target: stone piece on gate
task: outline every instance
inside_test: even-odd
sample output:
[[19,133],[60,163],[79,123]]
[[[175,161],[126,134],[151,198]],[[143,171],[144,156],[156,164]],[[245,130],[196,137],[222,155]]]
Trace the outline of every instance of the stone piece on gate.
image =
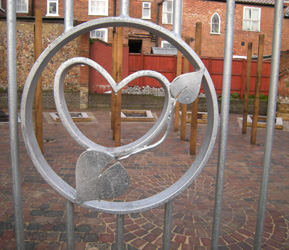
[[91,200],[95,200],[108,199],[118,196],[124,193],[127,189],[129,185],[129,178],[127,172],[123,166],[118,162],[114,163],[112,166],[108,166],[114,159],[114,157],[110,155],[105,153],[92,150],[88,150],[81,154],[77,162],[76,167],[76,202],[79,203]]

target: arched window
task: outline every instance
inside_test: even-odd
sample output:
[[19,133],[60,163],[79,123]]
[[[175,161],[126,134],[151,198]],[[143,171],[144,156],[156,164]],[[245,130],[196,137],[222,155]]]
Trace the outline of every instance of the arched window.
[[221,22],[220,17],[218,13],[214,13],[211,18],[211,34],[220,34],[220,26]]

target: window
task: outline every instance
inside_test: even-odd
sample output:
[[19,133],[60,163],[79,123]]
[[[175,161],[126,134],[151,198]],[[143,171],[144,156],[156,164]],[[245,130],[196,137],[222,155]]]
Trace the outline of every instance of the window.
[[243,30],[250,31],[260,31],[260,24],[261,10],[260,8],[248,7],[244,7],[243,14]]
[[161,41],[161,47],[164,48],[176,48],[168,42],[166,41]]
[[89,0],[89,9],[88,14],[91,15],[98,15],[107,16],[108,14],[108,0]]
[[219,17],[218,13],[214,13],[211,18],[211,32],[209,33],[214,34],[220,34],[220,15]]
[[163,4],[162,21],[163,24],[173,24],[173,0],[166,0]]
[[19,13],[28,13],[28,0],[16,0],[16,12]]
[[90,31],[90,38],[98,39],[103,41],[106,42],[107,42],[108,38],[108,30],[105,28],[101,28],[103,29],[98,29]]
[[151,19],[151,3],[149,2],[143,2],[142,5],[142,18],[145,19]]
[[58,0],[47,0],[47,15],[52,16],[58,16]]

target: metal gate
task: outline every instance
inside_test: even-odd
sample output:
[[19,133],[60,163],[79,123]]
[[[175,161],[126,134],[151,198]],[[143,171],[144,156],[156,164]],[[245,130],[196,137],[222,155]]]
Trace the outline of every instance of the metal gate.
[[[124,249],[124,215],[148,210],[165,204],[165,214],[163,240],[163,249],[171,249],[170,244],[172,206],[174,198],[183,192],[196,179],[209,159],[217,136],[218,122],[218,106],[214,87],[210,75],[197,55],[181,38],[181,18],[182,0],[174,1],[174,22],[173,33],[152,23],[129,17],[129,0],[121,0],[120,16],[93,20],[73,28],[73,1],[65,0],[65,32],[47,47],[32,68],[29,74],[24,88],[21,105],[21,122],[23,137],[29,154],[35,166],[44,179],[59,193],[66,199],[66,209],[67,249],[74,249],[74,203],[78,204],[88,209],[117,215],[116,241],[117,249]],[[109,26],[117,27],[121,26],[137,28],[151,32],[173,44],[189,61],[193,65],[195,72],[184,74],[174,79],[172,83],[159,73],[152,71],[138,71],[117,84],[101,66],[86,58],[73,58],[62,64],[56,73],[54,85],[54,93],[57,110],[64,126],[71,136],[85,150],[78,158],[76,169],[76,190],[59,177],[48,164],[37,144],[33,129],[32,116],[33,98],[38,79],[42,72],[53,55],[63,46],[74,38],[88,31]],[[63,91],[64,78],[68,70],[72,67],[81,64],[89,65],[102,74],[107,80],[116,93],[131,81],[140,77],[151,77],[158,80],[164,89],[166,96],[164,108],[158,121],[146,134],[136,141],[127,145],[116,148],[103,147],[93,142],[83,134],[75,125],[69,115],[65,102]],[[104,200],[124,193],[129,185],[129,176],[120,161],[140,152],[157,147],[166,139],[171,127],[174,108],[177,102],[187,104],[193,102],[198,95],[201,83],[205,91],[208,107],[208,123],[204,141],[199,153],[189,169],[178,181],[163,191],[145,199],[128,202],[110,202]],[[19,167],[19,141],[18,134],[16,52],[16,2],[12,0],[7,0],[7,28],[9,107],[10,121],[10,146],[15,212],[15,222],[17,249],[24,249],[24,236]],[[227,1],[225,50],[221,115],[219,134],[219,146],[217,180],[211,245],[211,249],[218,249],[218,244],[221,213],[228,129],[232,60],[235,0]],[[275,6],[274,32],[272,61],[265,147],[261,188],[255,238],[254,249],[260,249],[262,241],[267,197],[269,174],[271,162],[279,67],[282,24],[283,1],[276,1]],[[116,162],[104,172],[100,175],[102,169],[112,161]],[[164,132],[159,141],[155,142],[162,130]],[[92,183],[97,181],[96,188],[92,188]]]

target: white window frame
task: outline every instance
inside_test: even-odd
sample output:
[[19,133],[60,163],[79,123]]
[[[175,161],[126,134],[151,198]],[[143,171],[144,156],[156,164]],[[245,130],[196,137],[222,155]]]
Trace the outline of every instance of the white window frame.
[[[210,34],[221,34],[220,29],[221,31],[221,20],[219,15],[217,12],[213,14],[211,18],[211,27]],[[218,22],[219,20],[218,25],[218,32],[214,32],[213,28],[213,24],[216,24],[214,23],[213,22],[213,18],[216,14],[218,17]]]
[[[163,2],[162,15],[162,24],[173,24],[173,4],[174,6],[173,1],[175,0],[167,0]],[[167,10],[167,3],[170,2],[171,2],[172,6],[172,10],[170,11]],[[171,15],[170,21],[169,22],[167,16],[170,15]]]
[[[29,4],[28,0],[16,0],[16,13],[28,13],[28,4]],[[17,2],[22,2],[26,4],[26,9],[24,10],[17,10]]]
[[[151,19],[151,2],[142,2],[142,19]],[[144,15],[145,10],[148,10],[149,12],[149,14],[148,15]]]
[[176,47],[172,45],[167,41],[163,41],[165,40],[161,41],[161,48],[168,48],[169,49],[174,48]]
[[[108,29],[106,28],[101,28],[99,29],[98,29],[90,31],[90,38],[94,39],[98,39],[103,41],[106,42],[108,41]],[[104,36],[103,37],[105,38],[101,39],[101,38],[96,36],[95,34],[94,36],[95,31],[102,31],[104,32]]]
[[[58,16],[59,15],[58,12],[58,0],[47,0],[47,14],[45,15],[50,16]],[[49,13],[50,5],[50,3],[56,3],[56,13],[55,14]]]
[[[88,8],[88,15],[106,16],[108,16],[108,0],[87,0],[89,1]],[[92,8],[92,2],[104,2],[104,10],[103,12],[99,11],[93,11]]]
[[[247,31],[260,32],[261,20],[261,8],[251,7],[244,6],[243,11],[243,22],[242,29],[243,31]],[[257,11],[258,11],[258,15],[257,19],[253,19],[253,17],[247,18],[246,17],[246,10]],[[252,27],[253,22],[258,22],[258,25],[257,29],[253,29],[253,25]],[[250,22],[249,28],[247,28],[245,22]]]

